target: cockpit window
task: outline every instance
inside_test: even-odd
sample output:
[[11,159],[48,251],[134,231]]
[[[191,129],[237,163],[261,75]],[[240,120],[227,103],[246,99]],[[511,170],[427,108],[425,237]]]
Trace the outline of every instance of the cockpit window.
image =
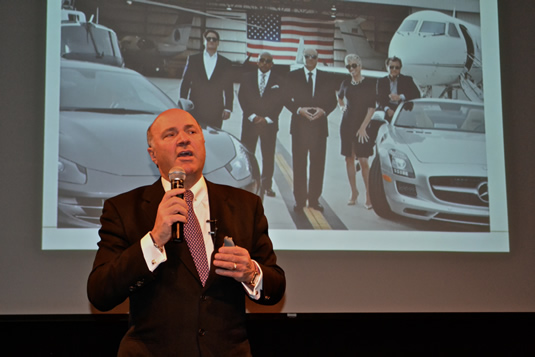
[[406,32],[413,32],[415,29],[417,24],[417,20],[405,20],[401,25],[399,29],[399,31]]
[[448,26],[448,35],[452,37],[458,38],[460,37],[459,33],[457,29],[453,23],[449,23]]
[[438,35],[444,35],[445,33],[446,23],[428,21],[424,21],[419,31],[419,33]]

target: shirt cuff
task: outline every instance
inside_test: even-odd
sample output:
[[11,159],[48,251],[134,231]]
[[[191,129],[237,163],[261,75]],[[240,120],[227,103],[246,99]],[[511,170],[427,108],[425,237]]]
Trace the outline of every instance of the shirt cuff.
[[253,262],[256,266],[259,272],[256,278],[256,284],[253,286],[250,285],[242,282],[242,284],[244,288],[248,294],[251,299],[255,300],[259,300],[261,295],[261,293],[260,293],[263,288],[263,273],[259,265],[256,261],[253,260]]
[[141,240],[141,247],[144,258],[148,268],[152,273],[161,263],[166,262],[167,258],[165,248],[162,247],[161,250],[156,247],[151,237],[149,231]]

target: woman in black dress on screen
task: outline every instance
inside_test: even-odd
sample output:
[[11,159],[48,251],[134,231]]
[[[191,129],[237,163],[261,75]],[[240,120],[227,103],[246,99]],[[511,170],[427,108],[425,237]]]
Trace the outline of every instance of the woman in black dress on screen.
[[372,208],[368,190],[369,165],[368,158],[373,155],[374,135],[370,136],[368,125],[374,113],[376,104],[376,81],[372,78],[366,78],[361,74],[362,62],[359,56],[355,54],[348,54],[345,58],[346,67],[352,76],[342,82],[338,96],[338,100],[340,108],[343,114],[340,130],[341,140],[341,154],[345,156],[347,173],[351,191],[348,205],[356,205],[358,193],[356,182],[356,173],[355,160],[358,158],[366,190],[365,206],[368,210]]

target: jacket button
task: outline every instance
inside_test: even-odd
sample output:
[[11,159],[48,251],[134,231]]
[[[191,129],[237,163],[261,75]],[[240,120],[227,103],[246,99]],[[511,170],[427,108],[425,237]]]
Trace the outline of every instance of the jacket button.
[[198,335],[202,337],[203,336],[205,336],[205,332],[206,333],[204,329],[201,328],[200,330],[199,328]]

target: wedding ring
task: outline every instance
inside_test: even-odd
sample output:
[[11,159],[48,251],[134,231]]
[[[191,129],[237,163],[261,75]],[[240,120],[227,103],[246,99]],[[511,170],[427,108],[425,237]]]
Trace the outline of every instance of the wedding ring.
[[234,265],[233,270],[236,270],[237,269],[237,265],[235,262]]

